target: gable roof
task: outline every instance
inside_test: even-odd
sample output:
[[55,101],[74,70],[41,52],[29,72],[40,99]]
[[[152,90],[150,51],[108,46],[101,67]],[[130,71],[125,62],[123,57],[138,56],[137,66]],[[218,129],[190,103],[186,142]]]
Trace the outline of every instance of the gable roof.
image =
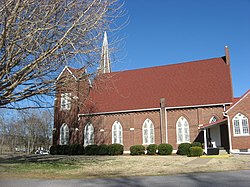
[[161,66],[132,70],[102,74],[95,80],[94,85],[90,93],[89,101],[85,108],[81,108],[80,113],[84,114],[88,113],[90,107],[92,113],[122,111],[156,108],[160,108],[160,98],[166,98],[166,107],[175,107],[186,106],[203,105],[228,103],[232,103],[232,90],[230,70],[230,66],[226,64],[223,58],[216,58],[191,62]]
[[220,125],[228,120],[227,118],[223,119],[222,119],[212,123],[204,124],[199,125],[198,129],[204,129],[209,128],[216,125]]
[[66,66],[65,66],[61,73],[59,75],[56,79],[57,80],[59,80],[61,76],[62,76],[65,71],[68,71],[72,77],[76,80],[78,80],[76,79],[80,77],[79,76],[86,72],[86,69],[84,67],[82,68],[77,69]]
[[233,103],[230,107],[225,113],[227,113],[237,105],[246,97],[248,97],[246,96],[250,94],[250,88],[242,97],[238,98],[234,98],[234,102]]

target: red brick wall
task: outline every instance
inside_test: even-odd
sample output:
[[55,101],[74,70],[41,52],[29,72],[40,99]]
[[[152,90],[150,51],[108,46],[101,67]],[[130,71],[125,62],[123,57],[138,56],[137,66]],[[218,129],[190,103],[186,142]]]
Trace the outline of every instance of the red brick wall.
[[[136,112],[116,114],[102,115],[95,116],[89,117],[81,117],[80,124],[79,138],[82,144],[84,128],[87,123],[90,122],[92,123],[95,129],[95,143],[98,144],[104,143],[107,144],[112,144],[112,126],[115,121],[119,121],[121,123],[123,130],[123,142],[125,150],[129,150],[130,146],[143,143],[142,136],[142,126],[145,120],[148,118],[153,122],[155,130],[155,144],[161,144],[160,121],[160,111],[150,111],[146,112]],[[168,141],[176,150],[178,146],[176,139],[176,123],[179,117],[183,116],[189,121],[190,139],[192,143],[197,136],[199,132],[198,128],[198,124],[207,124],[212,116],[215,115],[220,119],[222,119],[223,106],[219,107],[212,107],[189,109],[169,110],[167,111],[168,135]],[[104,133],[99,131],[104,128]],[[131,131],[130,128],[134,128],[134,131]]]
[[248,118],[248,123],[250,123],[250,93],[242,100],[230,110],[229,110],[228,114],[230,118],[230,124],[232,143],[232,149],[250,149],[250,135],[246,136],[236,136],[234,135],[233,124],[233,120],[234,116],[240,113],[244,115]]
[[[90,117],[81,117],[80,126],[81,135],[78,139],[83,139],[83,134],[85,125],[89,122],[91,122],[94,127],[95,131],[95,143],[98,144],[111,144],[112,142],[112,126],[115,121],[119,121],[121,123],[123,130],[123,142],[124,148],[125,150],[129,150],[130,146],[137,144],[142,144],[142,128],[144,121],[148,118],[152,121],[154,125],[155,141],[156,145],[161,143],[160,136],[160,112],[158,111],[152,111],[150,112],[143,112],[125,113],[117,114],[101,115]],[[99,131],[104,128],[104,132]],[[134,128],[134,130],[130,130],[130,128]]]
[[219,119],[223,119],[223,115],[222,114],[223,110],[223,106],[219,107],[213,107],[193,108],[186,109],[172,110],[168,110],[167,113],[167,118],[168,138],[168,143],[170,143],[176,150],[178,147],[176,133],[176,123],[178,119],[182,116],[186,118],[189,124],[190,138],[190,142],[193,142],[196,138],[199,132],[198,127],[199,124],[208,124],[210,119],[213,115],[217,116]]
[[[79,132],[76,132],[76,128],[79,126],[78,123],[78,119],[79,107],[81,107],[81,103],[79,101],[79,97],[82,101],[84,96],[85,98],[87,94],[87,91],[83,92],[78,92],[78,86],[85,87],[87,88],[82,90],[89,90],[87,89],[88,85],[88,82],[84,80],[78,82],[75,79],[68,71],[64,71],[62,75],[61,76],[63,80],[65,80],[66,81],[59,80],[58,85],[56,92],[56,98],[54,102],[54,126],[55,130],[53,132],[53,144],[59,144],[60,131],[60,127],[65,123],[68,125],[70,133],[69,134],[70,143],[73,144],[78,142],[78,136]],[[71,93],[71,109],[69,110],[61,110],[61,94],[63,93]],[[64,84],[59,84],[60,81],[64,82],[62,83]]]

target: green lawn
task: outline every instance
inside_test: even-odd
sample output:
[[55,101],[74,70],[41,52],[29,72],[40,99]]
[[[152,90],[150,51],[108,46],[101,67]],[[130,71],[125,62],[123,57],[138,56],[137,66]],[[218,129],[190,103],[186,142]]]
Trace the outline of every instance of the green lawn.
[[[154,175],[165,175],[181,173],[198,172],[207,172],[246,169],[250,169],[250,156],[235,156],[227,158],[209,158],[209,161],[198,157],[198,159],[203,159],[198,162],[193,162],[197,157],[175,156],[177,155],[165,156],[131,156],[127,155],[121,156],[73,156],[31,155],[25,156],[0,157],[0,178],[35,178],[56,179],[83,178],[117,177],[137,176]],[[200,164],[193,164],[198,163]]]

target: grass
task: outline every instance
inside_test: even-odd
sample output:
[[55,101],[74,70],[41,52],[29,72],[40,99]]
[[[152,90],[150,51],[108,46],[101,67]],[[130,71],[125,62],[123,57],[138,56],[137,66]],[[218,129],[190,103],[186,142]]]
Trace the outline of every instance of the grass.
[[27,178],[50,179],[61,179],[84,178],[118,177],[138,176],[159,175],[168,175],[182,173],[203,172],[223,171],[245,169],[250,169],[250,156],[234,156],[227,158],[211,158],[210,162],[205,162],[201,164],[191,164],[193,160],[202,158],[191,157],[171,155],[172,156],[128,156],[130,155],[122,156],[57,156],[45,155],[41,156],[33,155],[28,156],[10,157],[0,157],[0,178]]

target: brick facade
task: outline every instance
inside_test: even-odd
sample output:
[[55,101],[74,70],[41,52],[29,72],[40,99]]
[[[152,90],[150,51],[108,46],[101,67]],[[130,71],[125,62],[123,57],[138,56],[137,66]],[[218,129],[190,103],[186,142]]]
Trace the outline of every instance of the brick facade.
[[223,119],[223,115],[222,114],[223,110],[223,106],[215,106],[213,107],[202,107],[196,108],[182,109],[168,110],[167,113],[167,121],[168,137],[168,141],[176,150],[178,146],[177,144],[176,125],[177,120],[182,116],[186,118],[189,124],[190,137],[190,141],[193,142],[197,137],[199,133],[200,132],[198,128],[199,124],[205,124],[209,123],[210,118],[216,115],[218,119]]
[[246,135],[236,135],[234,134],[233,119],[239,112],[248,118],[248,124],[249,126],[250,118],[250,91],[248,91],[238,102],[233,105],[231,109],[229,109],[227,113],[229,117],[230,121],[231,136],[232,148],[233,150],[244,149],[250,149],[250,134]]
[[151,111],[147,112],[134,112],[117,114],[99,115],[87,117],[88,116],[80,117],[80,123],[79,121],[82,136],[79,138],[82,139],[83,137],[83,130],[86,124],[89,122],[94,126],[95,132],[95,144],[112,144],[112,126],[116,120],[121,123],[123,131],[123,144],[125,150],[129,150],[131,145],[139,144],[143,144],[142,139],[142,128],[143,124],[146,119],[150,119],[154,125],[155,141],[156,144],[160,144],[161,140],[160,131],[160,115],[159,111]]
[[[109,114],[91,115],[85,115],[79,117],[77,126],[69,122],[76,116],[69,117],[71,114],[71,112],[75,112],[75,108],[72,107],[71,111],[63,112],[61,110],[58,116],[61,116],[61,120],[58,124],[56,138],[57,136],[57,143],[59,142],[59,138],[60,124],[67,123],[70,128],[70,143],[78,143],[83,144],[84,134],[84,129],[86,124],[91,123],[94,127],[94,138],[95,144],[112,144],[112,126],[116,120],[121,123],[123,131],[123,143],[125,151],[129,150],[130,146],[139,144],[143,144],[143,135],[142,128],[143,124],[146,119],[150,119],[154,123],[155,144],[159,144],[166,141],[166,128],[161,128],[161,116],[160,110],[136,112],[129,112]],[[217,106],[211,107],[190,108],[184,109],[172,109],[166,110],[167,138],[167,142],[172,145],[175,150],[178,146],[176,136],[176,123],[178,119],[182,116],[186,118],[189,124],[190,138],[190,142],[193,142],[197,137],[199,133],[198,124],[207,124],[212,116],[217,116],[218,119],[222,119],[223,106]],[[80,130],[75,131],[76,128]],[[64,114],[68,112],[68,115]],[[63,120],[65,116],[65,122]]]

